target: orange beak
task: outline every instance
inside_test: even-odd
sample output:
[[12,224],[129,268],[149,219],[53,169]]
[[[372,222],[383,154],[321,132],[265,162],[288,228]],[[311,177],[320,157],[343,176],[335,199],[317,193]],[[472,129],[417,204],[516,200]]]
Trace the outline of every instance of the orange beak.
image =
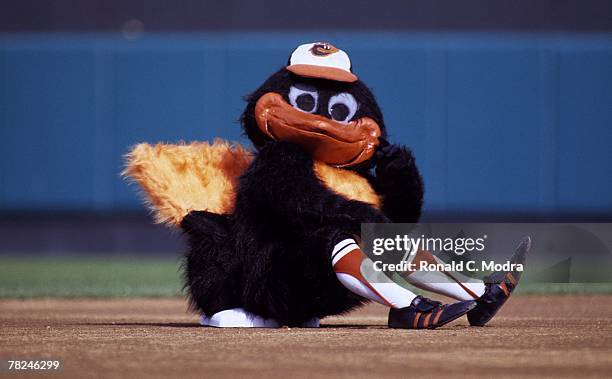
[[314,159],[338,167],[347,167],[356,165],[370,159],[375,152],[379,142],[378,138],[381,134],[380,126],[372,119],[365,117],[343,124],[319,115],[310,114],[297,110],[287,103],[280,94],[269,92],[264,95],[257,101],[255,109],[255,117],[260,130],[274,140],[291,142],[299,145],[309,152]]

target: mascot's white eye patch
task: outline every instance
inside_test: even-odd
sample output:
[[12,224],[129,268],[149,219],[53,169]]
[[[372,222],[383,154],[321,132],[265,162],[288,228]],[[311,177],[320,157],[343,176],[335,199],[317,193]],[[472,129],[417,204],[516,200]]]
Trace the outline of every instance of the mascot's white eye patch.
[[358,105],[354,97],[349,93],[340,93],[331,97],[328,104],[328,112],[331,118],[336,121],[343,123],[349,123],[357,111]]
[[314,87],[303,85],[298,84],[290,88],[288,97],[291,105],[295,108],[299,110],[303,111],[307,113],[313,113],[316,111],[318,102],[318,93]]

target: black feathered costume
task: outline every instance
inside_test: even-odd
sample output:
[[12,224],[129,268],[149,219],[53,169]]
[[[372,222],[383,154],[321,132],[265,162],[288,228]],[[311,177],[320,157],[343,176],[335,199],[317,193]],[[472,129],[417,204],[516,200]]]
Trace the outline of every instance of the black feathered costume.
[[[347,68],[340,70],[334,62],[326,66],[291,64],[270,76],[247,100],[247,105],[241,117],[242,128],[255,147],[252,153],[241,147],[220,141],[187,145],[137,145],[129,155],[126,173],[141,185],[158,219],[181,227],[187,236],[189,248],[184,261],[184,282],[192,307],[208,318],[227,310],[239,308],[264,319],[274,319],[279,325],[300,326],[312,320],[347,312],[367,301],[344,286],[334,271],[330,253],[338,241],[349,236],[359,236],[361,223],[416,222],[420,219],[424,185],[409,148],[389,143],[381,111],[371,91]],[[406,309],[392,312],[389,326],[414,328],[437,327],[464,314],[474,307],[476,295],[471,292],[465,301],[447,307],[420,297]],[[342,51],[327,43],[314,43],[306,53],[315,61]]]
[[[384,200],[381,211],[366,203],[345,199],[324,186],[313,171],[313,160],[305,150],[293,143],[272,140],[261,132],[254,118],[255,104],[260,97],[270,92],[278,93],[288,102],[289,87],[297,83],[305,83],[319,92],[317,115],[330,117],[326,103],[332,95],[342,92],[351,93],[360,105],[354,118],[371,117],[381,126],[382,138],[386,136],[382,115],[373,95],[361,81],[350,83],[301,78],[283,68],[274,74],[257,90],[247,98],[247,106],[241,118],[244,131],[257,149],[254,161],[240,178],[234,213],[227,215],[218,215],[204,211],[191,212],[180,224],[188,236],[190,249],[185,262],[185,282],[192,304],[208,316],[225,309],[240,307],[260,316],[277,320],[284,325],[299,325],[312,318],[344,313],[363,303],[364,299],[354,294],[339,283],[330,263],[330,252],[339,233],[359,235],[361,223],[394,221],[399,222],[416,222],[420,215],[423,192],[422,182],[411,152],[406,148],[387,144],[380,149],[376,157],[352,169],[367,179]],[[375,175],[370,174],[374,165]]]

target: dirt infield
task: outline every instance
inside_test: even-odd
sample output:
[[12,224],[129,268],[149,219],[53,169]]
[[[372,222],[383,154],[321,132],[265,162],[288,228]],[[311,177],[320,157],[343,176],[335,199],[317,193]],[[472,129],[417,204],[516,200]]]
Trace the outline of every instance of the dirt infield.
[[[370,377],[374,376],[413,377],[483,376],[492,377],[528,376],[535,377],[608,377],[612,371],[612,296],[571,296],[564,297],[518,296],[513,298],[487,328],[469,328],[464,318],[435,331],[390,330],[385,327],[386,310],[374,304],[347,316],[326,319],[320,329],[219,329],[198,327],[196,316],[186,313],[186,303],[182,299],[82,300],[0,300],[0,358],[54,357],[64,359],[63,377],[140,377],[144,375],[160,377],[261,376],[299,377],[314,376]],[[3,372],[2,376],[17,377]]]

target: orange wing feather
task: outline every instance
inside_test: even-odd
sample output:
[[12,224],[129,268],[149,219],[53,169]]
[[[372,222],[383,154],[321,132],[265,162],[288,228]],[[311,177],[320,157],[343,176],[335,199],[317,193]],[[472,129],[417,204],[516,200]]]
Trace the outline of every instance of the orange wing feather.
[[[216,140],[211,144],[204,142],[196,142],[189,144],[158,144],[154,146],[144,143],[135,146],[126,156],[126,166],[123,175],[138,183],[144,192],[146,200],[155,217],[156,222],[179,226],[183,218],[192,210],[205,210],[220,214],[232,212],[235,200],[235,191],[239,177],[252,161],[252,153],[238,144],[234,144],[221,140]],[[360,200],[379,207],[380,199],[365,179],[353,172],[332,167],[320,162],[315,162],[315,173],[332,190],[350,199]]]

